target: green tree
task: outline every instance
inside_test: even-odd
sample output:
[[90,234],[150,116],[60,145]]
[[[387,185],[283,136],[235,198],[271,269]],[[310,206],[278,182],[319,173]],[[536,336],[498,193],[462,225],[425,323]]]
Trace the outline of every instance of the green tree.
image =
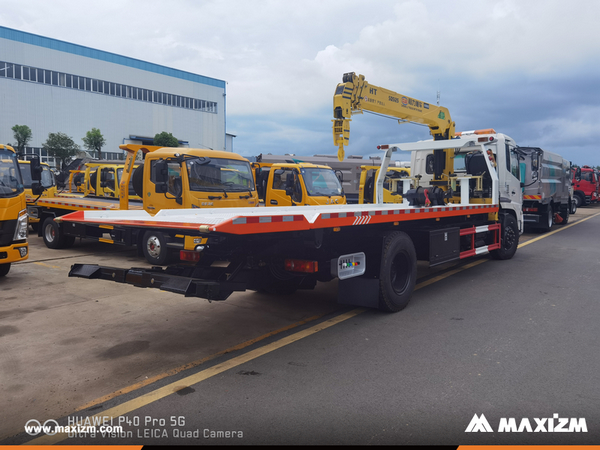
[[172,133],[168,133],[165,131],[155,135],[154,140],[154,145],[158,146],[169,147],[178,147],[179,145],[178,139],[173,136]]
[[25,148],[31,139],[32,135],[31,129],[26,125],[16,125],[11,128],[14,133],[14,137],[17,143],[15,147],[18,154],[24,155]]
[[87,132],[85,137],[82,139],[84,143],[84,147],[91,152],[97,152],[98,159],[101,159],[101,150],[106,142],[100,130],[96,128],[92,128],[92,130]]
[[42,145],[43,149],[45,149],[49,156],[53,156],[61,161],[61,167],[64,168],[68,159],[76,155],[79,150],[80,152],[80,146],[75,143],[72,138],[63,133],[59,132],[57,133],[49,133],[48,138]]

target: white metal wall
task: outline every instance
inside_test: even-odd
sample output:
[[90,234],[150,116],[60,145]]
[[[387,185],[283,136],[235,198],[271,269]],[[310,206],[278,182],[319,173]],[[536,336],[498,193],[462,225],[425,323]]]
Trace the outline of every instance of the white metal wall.
[[0,38],[0,59],[4,61],[147,89],[209,101],[217,102],[217,113],[206,112],[74,89],[0,77],[0,102],[3,107],[0,111],[0,143],[14,142],[12,127],[16,125],[28,125],[32,130],[33,136],[29,146],[40,147],[50,132],[63,132],[70,136],[78,145],[83,145],[82,138],[93,127],[100,129],[107,142],[102,151],[119,151],[118,146],[131,135],[150,137],[163,131],[169,132],[181,140],[188,141],[190,147],[206,147],[218,150],[225,150],[225,89],[209,85],[65,52]]

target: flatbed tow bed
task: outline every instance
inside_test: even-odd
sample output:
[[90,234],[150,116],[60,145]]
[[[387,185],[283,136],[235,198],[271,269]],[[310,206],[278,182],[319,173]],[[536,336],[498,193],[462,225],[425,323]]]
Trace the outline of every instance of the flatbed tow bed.
[[[392,312],[401,310],[408,304],[416,282],[417,260],[427,261],[433,266],[489,252],[498,259],[509,259],[514,255],[522,229],[521,192],[517,191],[518,179],[510,180],[506,162],[507,144],[512,142],[508,136],[493,132],[483,135],[465,136],[445,141],[428,141],[388,146],[377,181],[381,188],[392,153],[396,150],[439,152],[433,164],[439,169],[442,158],[448,157],[443,180],[426,187],[419,186],[419,178],[414,177],[403,185],[403,204],[384,204],[380,194],[375,204],[290,207],[162,210],[153,216],[143,211],[78,211],[60,218],[67,226],[78,227],[95,226],[128,229],[156,229],[169,236],[184,234],[188,240],[179,256],[185,263],[166,267],[119,269],[87,264],[75,264],[68,276],[110,280],[213,300],[226,300],[234,291],[255,290],[281,295],[291,293],[298,289],[313,289],[318,281],[325,282],[338,278],[338,302],[345,304],[377,308]],[[451,172],[453,159],[467,158],[466,164],[457,166],[457,173]]]

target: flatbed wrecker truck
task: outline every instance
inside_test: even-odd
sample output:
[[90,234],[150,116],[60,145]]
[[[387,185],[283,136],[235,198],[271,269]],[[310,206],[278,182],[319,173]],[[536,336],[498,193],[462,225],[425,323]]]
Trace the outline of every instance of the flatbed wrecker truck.
[[[445,109],[432,105],[415,109],[414,103],[407,101],[407,119],[428,124],[436,140],[381,146],[385,152],[378,182],[382,185],[392,153],[397,149],[431,153],[427,166],[434,173],[430,186],[418,186],[418,175],[413,171],[414,185],[403,194],[409,204],[383,204],[381,188],[376,204],[253,208],[224,208],[209,210],[162,210],[152,217],[144,211],[80,211],[63,217],[63,221],[78,224],[93,224],[160,228],[166,233],[182,233],[192,236],[200,242],[195,249],[181,251],[182,264],[165,267],[119,269],[89,264],[74,264],[68,276],[109,280],[213,300],[225,300],[235,291],[254,290],[282,294],[315,287],[316,283],[339,279],[338,298],[340,303],[378,308],[390,312],[400,311],[408,304],[416,282],[417,259],[426,260],[433,266],[489,252],[498,259],[509,259],[515,254],[523,227],[520,182],[510,167],[518,162],[514,141],[505,135],[493,132],[484,134],[464,133],[454,139],[454,125]],[[345,96],[367,82],[353,74],[347,74],[335,94]],[[334,109],[334,140],[344,126],[344,112]],[[347,139],[339,144],[341,154]]]

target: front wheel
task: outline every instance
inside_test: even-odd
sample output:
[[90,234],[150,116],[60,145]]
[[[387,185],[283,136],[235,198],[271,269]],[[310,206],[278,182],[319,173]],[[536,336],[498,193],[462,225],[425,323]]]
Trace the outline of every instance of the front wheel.
[[405,308],[409,302],[416,282],[417,274],[417,261],[415,248],[411,239],[405,232],[395,232],[387,235],[384,241],[384,245],[379,280],[379,309],[388,312],[396,312]]
[[3,277],[7,275],[10,269],[11,265],[11,263],[7,263],[3,264],[0,264],[0,277]]
[[143,252],[146,259],[150,264],[159,265],[163,265],[167,262],[168,256],[167,240],[165,236],[162,232],[151,230],[145,232],[142,243],[143,247]]
[[517,250],[519,239],[519,232],[516,219],[510,214],[504,217],[501,230],[501,247],[498,249],[490,252],[495,259],[504,260],[512,258]]

